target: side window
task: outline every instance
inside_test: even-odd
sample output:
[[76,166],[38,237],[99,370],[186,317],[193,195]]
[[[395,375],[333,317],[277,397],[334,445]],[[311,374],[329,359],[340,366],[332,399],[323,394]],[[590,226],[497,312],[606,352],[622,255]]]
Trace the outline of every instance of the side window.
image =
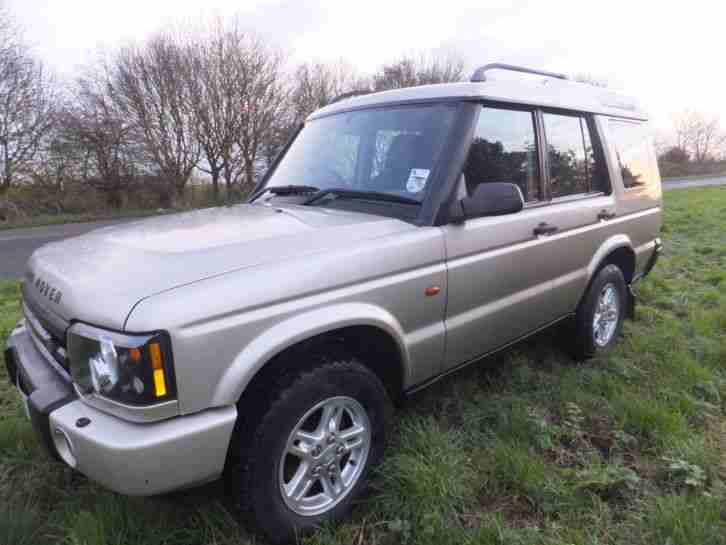
[[480,116],[464,170],[468,194],[472,194],[477,186],[484,183],[503,182],[513,183],[519,186],[526,201],[531,202],[540,200],[539,179],[539,171],[537,155],[536,136],[533,112],[483,107]]
[[590,136],[587,120],[581,116],[544,113],[543,117],[546,136],[550,191],[551,197],[554,198],[587,193],[598,189],[602,184],[596,182],[596,171],[595,156]]
[[609,124],[609,130],[615,149],[625,189],[634,188],[646,185],[651,163],[651,148],[648,130],[644,124],[635,122],[616,120],[610,119]]

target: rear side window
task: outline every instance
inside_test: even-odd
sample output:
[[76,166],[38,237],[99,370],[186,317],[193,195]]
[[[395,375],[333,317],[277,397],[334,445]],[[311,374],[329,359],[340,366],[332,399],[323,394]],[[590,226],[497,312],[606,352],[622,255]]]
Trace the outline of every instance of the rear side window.
[[472,195],[477,186],[484,183],[503,182],[519,185],[526,202],[540,201],[539,178],[534,112],[483,107],[481,112],[464,171],[468,194]]
[[551,198],[556,198],[602,190],[600,170],[592,143],[589,126],[586,118],[578,115],[567,115],[544,113],[543,118],[546,137],[550,192]]
[[640,187],[646,185],[651,163],[651,152],[650,135],[646,126],[642,123],[610,119],[609,123],[610,135],[615,148],[624,186],[627,189]]

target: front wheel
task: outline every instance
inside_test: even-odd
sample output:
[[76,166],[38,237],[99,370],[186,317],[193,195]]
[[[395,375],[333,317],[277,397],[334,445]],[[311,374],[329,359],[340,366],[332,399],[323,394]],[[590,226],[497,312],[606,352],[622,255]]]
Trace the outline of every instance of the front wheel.
[[598,353],[606,352],[614,345],[621,332],[627,309],[628,297],[627,286],[621,270],[615,265],[610,264],[600,269],[592,281],[586,293],[577,310],[575,318],[575,338],[574,351],[576,356],[586,358],[592,357]]
[[327,521],[338,520],[346,515],[365,489],[371,468],[377,464],[383,453],[386,429],[392,407],[385,389],[379,379],[363,365],[352,358],[323,364],[311,370],[289,376],[274,394],[273,399],[257,427],[251,444],[246,446],[241,485],[242,500],[262,530],[276,542],[286,541],[308,532]]

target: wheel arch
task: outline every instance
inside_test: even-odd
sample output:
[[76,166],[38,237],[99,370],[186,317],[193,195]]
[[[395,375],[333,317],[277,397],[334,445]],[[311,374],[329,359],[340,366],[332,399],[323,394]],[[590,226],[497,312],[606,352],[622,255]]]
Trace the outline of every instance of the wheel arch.
[[613,264],[619,266],[628,285],[631,283],[634,277],[636,264],[636,256],[631,239],[626,234],[619,234],[605,241],[594,255],[587,267],[588,277],[587,286],[588,288],[597,272],[607,264]]
[[[609,239],[604,243],[600,247],[591,260],[588,266],[588,276],[585,288],[578,302],[578,309],[586,296],[597,273],[604,267],[609,264],[613,264],[619,267],[623,274],[627,286],[630,286],[635,274],[636,262],[636,255],[631,240],[627,235],[619,234]],[[632,296],[628,298],[628,315],[633,316],[634,310],[634,300]]]
[[372,355],[361,362],[368,366],[381,379],[391,395],[399,394],[410,373],[409,355],[402,327],[390,313],[379,307],[368,304],[353,303],[318,309],[291,317],[272,326],[242,350],[220,380],[213,398],[213,405],[229,405],[237,403],[246,391],[261,388],[282,369],[289,369],[291,358],[305,350],[318,349],[325,344],[340,343],[356,353],[365,352]]

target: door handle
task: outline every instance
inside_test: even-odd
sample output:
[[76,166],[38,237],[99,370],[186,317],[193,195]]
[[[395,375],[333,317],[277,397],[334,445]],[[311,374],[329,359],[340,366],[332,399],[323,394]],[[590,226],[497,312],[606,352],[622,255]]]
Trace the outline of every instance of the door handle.
[[598,220],[605,221],[610,220],[616,217],[616,213],[614,212],[609,212],[608,210],[604,209],[599,212],[597,216]]
[[546,235],[550,235],[554,233],[558,230],[558,227],[550,225],[545,222],[543,222],[533,229],[533,234],[536,236]]

